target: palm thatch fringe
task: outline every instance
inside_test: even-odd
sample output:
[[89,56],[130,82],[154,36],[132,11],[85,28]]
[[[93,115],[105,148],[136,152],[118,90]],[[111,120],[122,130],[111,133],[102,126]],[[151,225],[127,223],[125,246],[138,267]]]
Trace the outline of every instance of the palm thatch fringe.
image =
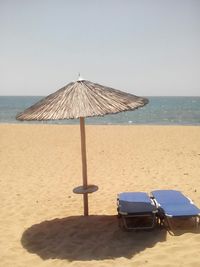
[[28,108],[23,112],[17,115],[17,120],[50,120],[71,119],[83,117],[102,116],[108,114],[117,113],[123,111],[133,110],[143,106],[148,103],[148,99],[140,97],[127,93],[118,90],[85,80],[80,80],[69,84],[43,99],[37,103],[32,106]]

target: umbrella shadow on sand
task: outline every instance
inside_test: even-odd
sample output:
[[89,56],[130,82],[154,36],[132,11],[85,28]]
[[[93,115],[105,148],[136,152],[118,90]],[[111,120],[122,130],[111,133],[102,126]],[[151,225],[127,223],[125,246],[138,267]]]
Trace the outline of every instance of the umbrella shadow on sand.
[[120,257],[131,258],[138,253],[152,247],[158,242],[162,242],[166,240],[166,231],[164,230],[157,229],[150,231],[126,232],[123,231],[119,228],[116,216],[97,215],[88,217],[82,216],[73,216],[60,219],[56,219],[49,221],[45,221],[34,225],[27,229],[22,235],[21,242],[24,248],[29,252],[39,255],[43,260],[54,259],[59,259],[72,261],[77,260],[85,261],[90,260],[98,260],[111,259]]

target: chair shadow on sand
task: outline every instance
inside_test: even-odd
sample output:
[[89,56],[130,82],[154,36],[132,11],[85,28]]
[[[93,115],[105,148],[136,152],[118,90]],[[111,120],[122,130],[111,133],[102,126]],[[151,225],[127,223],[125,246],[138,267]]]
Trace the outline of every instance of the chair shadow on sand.
[[166,231],[164,230],[157,229],[149,231],[143,231],[125,232],[120,229],[118,225],[117,216],[95,215],[87,217],[81,216],[73,216],[60,219],[56,219],[49,221],[45,221],[34,225],[27,229],[23,234],[21,240],[22,245],[29,252],[39,255],[43,260],[54,259],[65,259],[70,261],[77,260],[85,261],[88,260],[98,260],[111,259],[120,257],[131,258],[138,253],[148,248],[153,247],[156,243],[166,241]]
[[172,218],[168,220],[168,227],[167,227],[170,234],[175,236],[179,236],[185,234],[185,233],[200,234],[200,225],[197,219],[198,218],[192,217],[189,218],[187,217],[183,218]]

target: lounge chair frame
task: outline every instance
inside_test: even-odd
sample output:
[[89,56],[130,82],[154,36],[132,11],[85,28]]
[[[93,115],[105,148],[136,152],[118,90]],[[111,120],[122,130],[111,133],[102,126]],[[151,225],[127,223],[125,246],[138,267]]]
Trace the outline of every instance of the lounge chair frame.
[[[154,212],[147,214],[148,213],[143,214],[139,214],[123,215],[119,213],[118,212],[119,224],[120,228],[122,228],[128,230],[139,230],[150,229],[154,228],[157,222],[157,220],[156,213],[152,213]],[[151,224],[150,224],[147,226],[131,226],[127,223],[128,219],[133,219],[131,220],[138,219],[138,218],[145,219],[151,218]]]
[[[120,207],[119,198],[117,198],[117,207],[119,223],[120,228],[121,228],[124,230],[143,230],[152,229],[156,226],[157,222],[157,212],[158,212],[153,201],[149,198],[151,203],[154,208],[152,211],[145,211],[145,212],[141,210],[140,212],[130,212],[132,213],[124,212],[120,211],[119,205]],[[144,218],[144,221],[147,220],[149,221],[148,224],[142,225],[135,225],[134,222],[139,219],[140,220],[142,221]],[[127,223],[130,221],[132,221],[132,223]]]
[[[173,235],[173,231],[175,230],[173,227],[172,222],[171,224],[171,219],[185,219],[194,218],[194,226],[197,230],[200,226],[200,213],[195,214],[191,215],[176,215],[178,216],[167,214],[164,209],[156,199],[153,194],[154,193],[151,193],[151,197],[155,204],[158,210],[158,213],[157,213],[159,220],[158,218],[158,222],[160,226],[161,227],[165,227],[169,233]],[[194,202],[189,198],[183,195],[188,200],[191,205],[194,205]]]

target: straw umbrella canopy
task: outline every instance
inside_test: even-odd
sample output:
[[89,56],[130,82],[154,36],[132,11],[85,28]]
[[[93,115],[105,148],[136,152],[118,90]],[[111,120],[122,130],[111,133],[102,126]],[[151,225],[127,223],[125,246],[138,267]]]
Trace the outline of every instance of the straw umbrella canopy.
[[105,86],[85,80],[79,77],[79,78],[76,82],[72,82],[41,100],[16,116],[16,120],[25,120],[29,121],[36,120],[40,121],[45,120],[58,120],[79,118],[80,120],[81,143],[82,161],[82,166],[83,186],[76,187],[73,192],[83,194],[84,206],[84,215],[88,216],[88,194],[96,191],[98,187],[94,185],[88,185],[87,178],[86,144],[85,137],[85,125],[84,118],[86,117],[101,116],[117,113],[124,111],[133,110],[143,106],[148,103],[148,99],[140,97]]

